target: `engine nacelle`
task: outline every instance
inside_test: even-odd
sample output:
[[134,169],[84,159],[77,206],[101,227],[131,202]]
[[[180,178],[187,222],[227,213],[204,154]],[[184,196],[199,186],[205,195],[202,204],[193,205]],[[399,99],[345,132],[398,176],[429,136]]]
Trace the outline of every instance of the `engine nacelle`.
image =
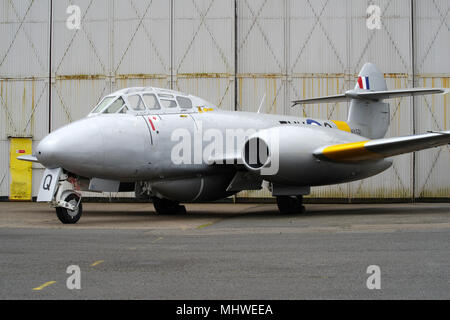
[[241,154],[243,162],[248,170],[262,176],[265,180],[276,184],[302,186],[315,186],[347,182],[366,178],[379,173],[389,168],[392,162],[384,160],[362,163],[340,163],[320,160],[313,156],[313,152],[317,149],[324,146],[365,140],[363,138],[346,132],[325,128],[315,128],[291,126],[283,126],[262,130],[251,136],[246,142]]

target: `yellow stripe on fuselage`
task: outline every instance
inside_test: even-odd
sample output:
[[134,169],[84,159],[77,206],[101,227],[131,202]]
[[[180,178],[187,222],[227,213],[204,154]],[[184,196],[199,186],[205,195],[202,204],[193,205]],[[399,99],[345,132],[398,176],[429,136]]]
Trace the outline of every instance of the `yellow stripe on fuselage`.
[[349,125],[346,122],[342,121],[332,120],[332,122],[336,124],[337,128],[342,131],[345,131],[351,133],[351,129]]
[[331,160],[340,161],[359,161],[380,159],[384,157],[383,156],[368,150],[365,148],[365,144],[370,141],[364,141],[360,142],[349,143],[331,146],[324,148],[321,154]]

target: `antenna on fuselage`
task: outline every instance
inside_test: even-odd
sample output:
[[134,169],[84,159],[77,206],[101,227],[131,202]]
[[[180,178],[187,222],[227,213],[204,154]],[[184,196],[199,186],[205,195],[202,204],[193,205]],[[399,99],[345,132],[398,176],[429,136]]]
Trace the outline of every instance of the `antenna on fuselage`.
[[257,112],[258,114],[260,113],[264,103],[265,101],[266,95],[265,93],[262,99]]

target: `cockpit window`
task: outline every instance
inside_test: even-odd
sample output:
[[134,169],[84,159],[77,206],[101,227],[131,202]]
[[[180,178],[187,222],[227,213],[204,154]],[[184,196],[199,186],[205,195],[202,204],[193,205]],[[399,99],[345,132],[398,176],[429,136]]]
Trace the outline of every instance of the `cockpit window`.
[[177,105],[176,101],[172,100],[164,99],[160,99],[160,100],[162,104],[165,108],[173,108],[177,107]]
[[152,110],[159,109],[160,109],[160,106],[158,101],[155,95],[153,94],[144,94],[143,97],[145,103],[148,109]]
[[174,96],[170,94],[158,94],[158,97],[163,98],[174,98]]
[[191,108],[192,108],[192,102],[189,98],[178,96],[176,99],[180,107],[184,109]]
[[113,101],[115,97],[105,97],[97,106],[91,113],[98,113],[103,110],[106,106]]
[[116,112],[120,110],[125,103],[121,96],[119,98],[112,103],[103,113],[108,114],[116,113]]
[[128,110],[127,106],[125,106],[117,113],[121,114],[125,114],[129,113],[129,108]]
[[129,106],[134,110],[137,111],[143,111],[145,110],[145,106],[140,96],[136,94],[137,95],[133,95],[129,96],[128,97]]

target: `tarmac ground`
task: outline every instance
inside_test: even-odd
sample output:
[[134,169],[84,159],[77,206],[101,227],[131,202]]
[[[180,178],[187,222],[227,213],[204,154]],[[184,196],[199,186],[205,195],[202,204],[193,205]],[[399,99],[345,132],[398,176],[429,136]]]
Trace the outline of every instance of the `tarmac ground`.
[[[62,225],[48,204],[0,202],[0,299],[307,299],[450,299],[450,203],[388,204],[314,204],[306,205],[308,212],[296,215],[281,215],[274,204],[187,204],[188,214],[183,216],[157,216],[151,204],[138,203],[132,204],[85,203],[81,220],[75,225]],[[80,289],[69,289],[67,283],[73,287],[75,274],[79,275]],[[381,288],[370,290],[367,285],[368,279],[370,284],[379,283]]]

